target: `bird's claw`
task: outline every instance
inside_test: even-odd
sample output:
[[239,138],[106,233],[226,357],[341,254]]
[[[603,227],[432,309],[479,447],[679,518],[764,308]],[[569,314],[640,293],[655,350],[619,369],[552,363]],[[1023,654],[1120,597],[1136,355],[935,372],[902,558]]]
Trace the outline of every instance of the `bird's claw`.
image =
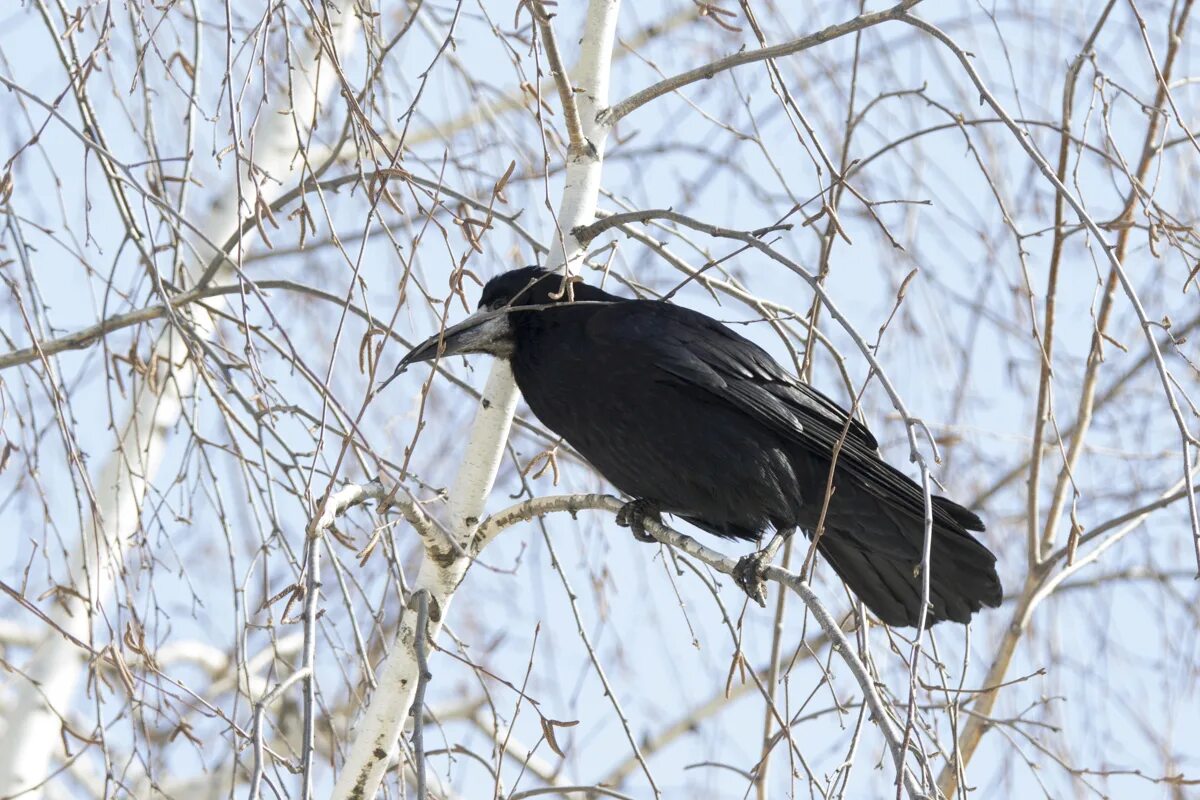
[[623,505],[617,512],[615,521],[618,526],[630,528],[634,538],[641,542],[652,543],[658,541],[653,536],[646,532],[644,524],[648,518],[661,523],[660,513],[657,507],[645,500],[633,500]]
[[763,549],[742,557],[738,561],[731,574],[737,585],[744,590],[748,596],[762,607],[766,606],[766,587],[765,572],[772,554]]

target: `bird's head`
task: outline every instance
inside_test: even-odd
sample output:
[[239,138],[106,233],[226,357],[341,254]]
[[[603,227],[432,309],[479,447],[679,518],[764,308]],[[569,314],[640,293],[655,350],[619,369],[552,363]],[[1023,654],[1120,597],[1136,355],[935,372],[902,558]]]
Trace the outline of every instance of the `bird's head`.
[[[565,300],[561,273],[548,271],[536,266],[530,266],[509,271],[493,278],[484,286],[476,312],[460,322],[447,328],[413,348],[400,362],[394,374],[382,385],[380,389],[412,364],[431,360],[437,357],[482,353],[504,358],[511,357],[515,343],[511,311],[518,308],[545,307]],[[576,288],[592,289],[576,283]]]

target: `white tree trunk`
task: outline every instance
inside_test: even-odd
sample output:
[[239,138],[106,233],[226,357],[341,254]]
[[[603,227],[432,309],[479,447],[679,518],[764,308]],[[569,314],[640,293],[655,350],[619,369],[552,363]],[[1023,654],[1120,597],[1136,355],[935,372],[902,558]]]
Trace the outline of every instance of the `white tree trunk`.
[[[143,500],[160,467],[169,434],[182,414],[182,401],[194,388],[196,373],[180,334],[168,326],[154,345],[154,356],[146,363],[171,365],[168,380],[165,365],[157,380],[137,383],[131,415],[121,428],[117,447],[93,483],[97,504],[75,550],[68,555],[69,585],[76,587],[81,596],[60,595],[60,601],[44,610],[67,636],[49,628],[24,667],[24,679],[14,682],[10,710],[0,737],[0,798],[21,793],[23,798],[42,797],[42,789],[30,790],[46,778],[52,758],[64,756],[60,722],[68,716],[88,656],[66,636],[86,642],[92,641],[92,622],[124,571],[124,544],[138,531]],[[292,115],[263,114],[255,135],[256,164],[283,183],[267,182],[260,188],[264,200],[269,202],[287,187],[287,176],[298,175],[296,128]],[[300,37],[291,108],[304,127],[335,85],[335,74],[315,37]],[[221,244],[238,229],[243,218],[237,204],[239,195],[231,181],[198,229],[205,239]],[[352,45],[359,26],[350,0],[339,0],[340,13],[329,15],[342,23],[334,38],[339,55]],[[196,335],[206,337],[214,333],[213,318],[196,303],[189,310]],[[246,199],[253,202],[254,185],[244,171],[241,180]],[[104,646],[107,633],[96,631],[97,648]],[[231,270],[221,270],[216,280],[231,278]],[[287,94],[279,93],[277,98],[287,103]],[[222,303],[216,296],[207,302]]]
[[[437,637],[454,595],[470,563],[465,550],[479,522],[502,459],[518,394],[508,362],[497,360],[492,367],[473,425],[462,465],[454,483],[449,500],[449,530],[455,542],[425,539],[426,554],[412,591],[428,593],[430,601],[429,638]],[[585,252],[570,230],[593,221],[600,187],[604,147],[609,128],[596,120],[608,101],[609,75],[620,0],[589,0],[577,75],[571,76],[586,146],[569,156],[563,195],[556,220],[558,225],[547,264],[551,268],[575,265]],[[355,727],[356,734],[332,795],[335,800],[374,798],[389,762],[397,755],[399,738],[415,697],[419,675],[416,647],[416,610],[410,607],[403,612],[389,659],[380,674],[369,705]]]

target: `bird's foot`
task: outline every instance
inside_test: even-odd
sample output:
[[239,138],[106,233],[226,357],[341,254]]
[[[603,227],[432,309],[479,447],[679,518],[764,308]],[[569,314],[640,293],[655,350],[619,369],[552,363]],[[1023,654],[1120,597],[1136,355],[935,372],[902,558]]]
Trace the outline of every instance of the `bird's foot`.
[[765,571],[769,561],[766,550],[758,550],[739,559],[731,574],[737,585],[744,590],[749,597],[761,606],[765,607],[766,602],[766,588]]
[[623,505],[616,514],[616,525],[623,527],[629,527],[635,539],[642,542],[653,543],[658,540],[646,532],[644,525],[647,518],[661,524],[660,509],[649,501],[641,499],[635,499]]
[[764,608],[766,604],[766,569],[772,562],[780,547],[792,531],[788,530],[776,533],[765,547],[739,559],[731,574],[738,586],[744,590],[749,597]]

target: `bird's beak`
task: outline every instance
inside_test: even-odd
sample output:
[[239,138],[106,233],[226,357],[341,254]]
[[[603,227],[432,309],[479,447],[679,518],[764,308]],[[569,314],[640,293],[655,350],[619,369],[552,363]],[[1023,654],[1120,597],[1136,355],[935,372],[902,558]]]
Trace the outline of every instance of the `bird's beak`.
[[459,323],[445,329],[416,346],[402,358],[392,375],[379,386],[376,392],[380,391],[412,364],[460,354],[485,353],[503,357],[511,353],[512,339],[510,324],[506,311],[479,310]]

